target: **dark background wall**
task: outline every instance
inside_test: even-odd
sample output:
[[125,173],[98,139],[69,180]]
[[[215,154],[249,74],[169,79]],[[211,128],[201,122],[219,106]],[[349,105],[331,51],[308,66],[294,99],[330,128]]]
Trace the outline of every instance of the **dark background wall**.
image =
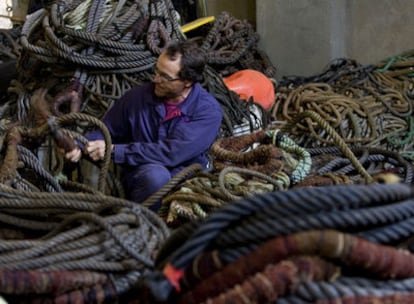
[[257,30],[261,37],[260,45],[267,53],[278,70],[278,78],[285,75],[297,75],[308,76],[321,72],[331,60],[341,57],[353,58],[362,64],[376,63],[382,60],[414,49],[414,19],[412,15],[414,8],[414,1],[410,0],[256,0],[257,22]]

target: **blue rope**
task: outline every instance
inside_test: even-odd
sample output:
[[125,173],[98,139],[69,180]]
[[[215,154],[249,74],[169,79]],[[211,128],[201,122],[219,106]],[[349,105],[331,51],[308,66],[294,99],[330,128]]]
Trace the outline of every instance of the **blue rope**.
[[[402,216],[409,217],[412,212],[410,208],[414,201],[404,201],[413,197],[412,189],[406,184],[374,184],[372,185],[345,185],[321,187],[292,189],[285,192],[272,192],[243,199],[224,206],[207,217],[202,225],[196,229],[187,241],[175,251],[171,255],[168,262],[174,268],[182,271],[188,268],[196,256],[205,251],[211,250],[216,246],[221,249],[220,244],[227,240],[228,231],[237,231],[243,234],[250,232],[263,235],[264,231],[274,229],[272,233],[273,237],[278,234],[304,230],[310,227],[323,228],[327,225],[333,227],[342,227],[363,225],[368,228],[380,224],[386,224]],[[147,284],[153,291],[158,300],[167,299],[172,292],[172,284],[160,273],[156,272],[149,277]],[[391,206],[398,211],[389,212],[388,203],[401,202]],[[266,215],[272,215],[274,219],[266,219]],[[230,241],[238,236],[231,236]],[[246,242],[242,247],[245,252]],[[163,286],[162,293],[158,286]],[[359,207],[365,207],[362,211]],[[266,220],[265,224],[260,221]],[[238,254],[233,252],[234,256]],[[251,225],[243,225],[247,223]]]
[[[265,219],[261,218],[247,226],[242,224],[238,226],[233,230],[229,232],[223,232],[223,237],[220,235],[216,245],[220,250],[219,254],[224,262],[228,263],[236,261],[232,257],[237,258],[246,254],[246,244],[248,244],[251,251],[257,248],[260,244],[269,239],[280,236],[316,229],[333,229],[345,232],[352,233],[356,230],[360,231],[364,227],[370,227],[382,225],[381,230],[370,232],[370,240],[376,242],[380,241],[384,244],[394,241],[398,241],[409,236],[414,226],[414,200],[409,200],[400,203],[387,206],[374,207],[347,211],[341,211],[323,212],[305,216],[299,216],[287,218],[275,217],[270,216]],[[403,218],[411,217],[406,222],[397,223]],[[363,237],[366,235],[362,232],[359,236]],[[381,232],[386,234],[381,236]],[[242,248],[244,252],[239,252]],[[397,222],[393,225],[389,224]],[[238,245],[242,245],[241,249]]]
[[[203,251],[219,236],[223,235],[224,230],[233,223],[252,214],[270,213],[271,206],[280,211],[279,205],[284,204],[286,208],[297,204],[319,206],[315,211],[330,209],[347,209],[363,205],[371,205],[387,203],[391,201],[398,201],[412,197],[412,192],[411,188],[403,184],[393,184],[391,185],[372,185],[368,186],[360,185],[342,185],[329,187],[313,188],[299,188],[284,192],[273,192],[241,200],[225,206],[216,212],[211,214],[206,220],[204,224],[197,229],[189,240],[180,247],[171,257],[171,261],[175,268],[181,269],[185,269],[198,254]],[[292,207],[291,210],[292,214],[304,214],[297,208]],[[324,206],[325,203],[329,207]]]
[[403,293],[410,293],[414,291],[414,279],[394,280],[385,280],[383,281],[360,278],[340,277],[337,281],[331,282],[322,281],[318,282],[302,282],[294,292],[289,296],[276,301],[276,304],[307,303],[313,303],[320,300],[332,300],[344,297],[367,296],[371,296],[380,297],[395,294],[396,292]]

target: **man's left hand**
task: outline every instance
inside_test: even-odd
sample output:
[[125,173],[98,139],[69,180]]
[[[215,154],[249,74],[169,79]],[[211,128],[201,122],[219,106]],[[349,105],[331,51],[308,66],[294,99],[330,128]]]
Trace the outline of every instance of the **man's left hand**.
[[[85,149],[86,153],[90,156],[92,160],[96,161],[105,159],[104,158],[105,154],[106,145],[104,140],[94,140],[96,141],[91,141],[86,144]],[[113,144],[111,148],[111,152],[113,149]]]

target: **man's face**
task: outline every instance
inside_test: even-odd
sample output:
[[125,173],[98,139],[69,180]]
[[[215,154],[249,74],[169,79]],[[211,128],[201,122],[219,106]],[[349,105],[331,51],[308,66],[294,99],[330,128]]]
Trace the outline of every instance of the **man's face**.
[[153,78],[152,82],[155,84],[154,92],[156,96],[166,100],[179,102],[182,98],[182,94],[186,88],[186,81],[181,80],[179,76],[181,56],[177,56],[176,60],[172,60],[163,52],[159,57],[157,61]]

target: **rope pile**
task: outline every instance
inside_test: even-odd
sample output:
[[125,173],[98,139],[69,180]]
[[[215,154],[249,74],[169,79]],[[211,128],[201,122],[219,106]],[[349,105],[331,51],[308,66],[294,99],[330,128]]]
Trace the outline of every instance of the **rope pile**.
[[[407,151],[412,149],[411,118],[413,103],[412,92],[414,85],[411,78],[403,75],[398,77],[370,66],[362,66],[351,60],[338,60],[332,63],[324,73],[311,77],[290,77],[281,81],[277,90],[276,101],[271,110],[273,120],[291,122],[296,116],[305,111],[309,111],[317,113],[321,119],[334,129],[346,144],[350,144],[377,147],[398,151]],[[334,145],[334,141],[327,130],[322,127],[321,123],[309,117],[302,116],[302,120],[295,125],[289,124],[289,135],[300,145],[307,147],[313,147]]]
[[[360,184],[365,183],[363,172],[357,170],[360,167],[364,168],[364,173],[371,177],[371,182],[388,183],[387,178],[398,177],[398,179],[388,182],[402,182],[408,184],[414,183],[413,176],[413,164],[404,158],[397,152],[374,147],[357,147],[353,146],[349,147],[351,157],[345,157],[338,147],[333,146],[331,147],[324,147],[307,149],[311,156],[313,165],[310,173],[303,181],[295,186],[317,186],[312,183],[318,180],[314,177],[325,176],[334,182],[338,178],[342,177],[347,179],[348,183]],[[357,166],[353,165],[356,163],[360,165]]]
[[[259,303],[319,303],[373,301],[396,303],[413,301],[413,242],[413,193],[408,185],[413,183],[412,129],[413,83],[411,77],[411,54],[407,53],[375,65],[361,65],[352,60],[338,59],[323,73],[310,77],[285,77],[276,87],[276,99],[271,111],[266,111],[251,99],[245,101],[224,86],[222,77],[245,68],[259,70],[273,80],[275,69],[257,46],[258,36],[247,22],[238,20],[225,12],[217,18],[205,37],[194,37],[209,57],[202,84],[222,105],[224,116],[221,134],[210,150],[212,171],[203,173],[198,165],[187,167],[141,205],[106,195],[123,192],[108,184],[110,153],[98,164],[99,174],[96,188],[60,176],[63,164],[53,149],[70,150],[75,140],[85,143],[84,132],[97,127],[104,133],[107,147],[111,146],[110,136],[98,118],[130,87],[150,79],[150,71],[163,47],[172,39],[187,39],[181,31],[171,1],[129,0],[116,2],[108,0],[59,1],[28,16],[21,33],[22,54],[19,59],[20,78],[13,81],[8,91],[14,98],[0,107],[0,194],[2,202],[0,256],[0,292],[16,303],[37,292],[32,301],[98,302],[199,303],[254,302]],[[44,146],[48,147],[49,168],[44,168],[35,151]],[[393,173],[405,184],[383,185],[385,173]],[[145,209],[161,199],[162,206],[157,215]],[[246,124],[249,134],[237,136],[235,129]],[[14,282],[30,282],[23,286]]]
[[1,63],[16,59],[20,56],[22,47],[19,42],[20,29],[21,28],[17,27],[10,30],[0,29],[0,63]]
[[[49,10],[41,9],[28,16],[21,33],[21,43],[26,52],[20,66],[36,75],[36,81],[46,81],[39,75],[47,78],[50,90],[55,96],[56,109],[66,106],[66,111],[80,111],[99,118],[114,101],[133,85],[150,78],[149,71],[155,63],[159,49],[173,39],[181,39],[180,30],[170,1],[157,1],[150,4],[146,1],[122,1],[117,3],[102,0],[59,2],[51,5]],[[61,83],[50,82],[50,74],[43,76],[44,67],[34,65],[29,59],[35,59],[39,62],[46,63],[56,77],[62,78]],[[28,78],[24,78],[20,81],[25,83],[33,81],[32,74]]]
[[413,164],[395,152],[377,148],[350,146],[340,143],[336,146],[305,149],[299,146],[284,133],[277,129],[268,129],[254,132],[248,135],[218,139],[211,147],[212,169],[208,172],[193,172],[192,176],[187,175],[185,180],[173,181],[156,195],[156,200],[149,200],[148,206],[157,201],[162,200],[162,206],[158,213],[170,227],[177,227],[186,222],[203,219],[223,206],[234,201],[266,192],[283,191],[301,187],[349,184],[393,183],[402,182],[408,184],[413,183]]
[[227,12],[222,12],[216,19],[213,25],[204,38],[202,38],[202,48],[207,52],[207,61],[209,65],[219,72],[221,76],[227,76],[243,69],[253,69],[261,72],[275,81],[276,73],[276,69],[270,61],[268,57],[258,46],[259,36],[254,30],[252,25],[245,20],[239,20]]
[[[80,112],[100,118],[114,102],[133,86],[152,79],[152,69],[159,54],[170,41],[187,39],[181,30],[175,10],[170,0],[154,1],[124,1],[96,0],[78,1],[57,1],[48,7],[34,12],[28,16],[22,28],[20,41],[23,52],[18,64],[19,78],[14,80],[9,90],[11,97],[17,99],[17,111],[8,112],[20,114],[10,119],[21,119],[29,111],[30,97],[37,88],[45,87],[53,98],[54,115],[71,112]],[[260,128],[261,122],[257,126],[255,114],[252,109],[253,105],[258,109],[266,124],[268,115],[254,100],[242,102],[237,94],[228,90],[221,79],[223,75],[247,68],[255,68],[274,78],[275,69],[267,57],[257,46],[258,38],[251,25],[245,21],[238,20],[226,12],[217,18],[206,37],[193,37],[207,54],[207,62],[210,67],[204,74],[205,80],[203,84],[219,101],[223,106],[226,118],[223,124],[223,136],[232,135],[235,126],[247,124],[250,131]]]
[[[0,168],[0,182],[16,189],[35,191],[62,192],[62,185],[67,185],[73,192],[76,188],[80,191],[96,192],[97,191],[78,182],[67,183],[65,179],[61,177],[63,166],[62,153],[55,151],[59,149],[70,151],[75,146],[74,138],[85,144],[87,140],[81,135],[67,127],[77,125],[99,128],[103,133],[106,143],[111,147],[111,140],[109,132],[104,124],[96,118],[82,113],[71,113],[63,115],[57,118],[45,109],[38,109],[30,114],[38,117],[33,120],[34,125],[30,125],[24,121],[20,124],[16,123],[10,123],[2,126],[2,131],[0,135],[2,150],[2,162]],[[107,184],[106,179],[110,171],[111,158],[108,150],[103,161],[99,164],[98,191],[109,194],[106,188]],[[55,160],[55,165],[47,169],[44,164],[33,151],[46,144],[50,148],[49,155],[50,160]],[[38,91],[34,94],[32,110],[41,105],[36,103],[45,102],[44,96],[45,92]]]
[[[114,301],[135,285],[139,278],[152,270],[154,255],[169,235],[169,231],[161,219],[146,208],[131,202],[101,194],[32,192],[15,190],[2,184],[0,189],[1,205],[2,241],[0,245],[0,258],[1,294],[16,303],[35,292],[34,301],[52,299],[56,301],[79,301],[84,304],[92,302],[95,294],[98,301]],[[13,282],[26,282],[17,285]]]
[[227,204],[245,197],[253,196],[259,193],[266,192],[286,190],[294,185],[299,184],[309,173],[311,169],[311,155],[305,150],[298,146],[287,136],[278,130],[262,130],[245,135],[220,139],[213,144],[210,150],[213,161],[213,170],[209,172],[199,172],[178,183],[171,182],[175,187],[168,187],[170,191],[165,191],[167,187],[160,190],[163,196],[156,195],[157,199],[162,200],[162,205],[158,212],[170,227],[176,227],[188,221],[203,219],[213,212]]
[[[391,297],[395,303],[400,296],[412,302],[412,278],[414,271],[412,264],[414,257],[408,250],[413,248],[413,190],[405,184],[377,185],[347,185],[293,189],[289,191],[267,193],[243,199],[227,205],[212,214],[202,222],[189,223],[178,228],[165,243],[156,260],[156,266],[164,275],[164,279],[154,275],[147,277],[147,286],[158,301],[176,301],[171,303],[228,303],[225,301],[248,301],[254,303],[274,303],[277,299],[282,303],[325,303],[347,299],[353,303],[359,299],[385,301]],[[383,293],[376,293],[375,285],[384,285],[390,283]],[[352,287],[360,280],[365,282],[356,292]],[[324,292],[317,293],[317,286],[325,287]],[[155,277],[158,284],[152,284]],[[314,285],[316,289],[306,289]]]

